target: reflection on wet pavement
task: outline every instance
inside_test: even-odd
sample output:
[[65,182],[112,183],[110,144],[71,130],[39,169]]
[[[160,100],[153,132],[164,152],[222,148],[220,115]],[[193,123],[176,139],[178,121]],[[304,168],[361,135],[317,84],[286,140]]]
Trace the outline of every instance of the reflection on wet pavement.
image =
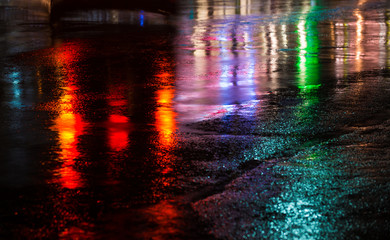
[[316,0],[294,1],[289,0],[181,1],[177,4],[178,12],[170,15],[136,9],[93,9],[68,11],[50,24],[46,1],[11,0],[0,4],[0,110],[0,186],[2,193],[0,213],[0,238],[9,239],[311,239],[343,239],[347,238],[386,239],[390,228],[389,135],[390,6],[379,0],[329,1]]

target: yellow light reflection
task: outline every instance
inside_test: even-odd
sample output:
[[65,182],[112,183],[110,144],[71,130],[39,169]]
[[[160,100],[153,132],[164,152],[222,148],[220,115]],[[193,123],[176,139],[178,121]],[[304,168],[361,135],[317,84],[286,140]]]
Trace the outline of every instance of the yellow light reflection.
[[[362,41],[363,21],[363,17],[359,11],[356,11],[355,14],[356,18],[357,16],[356,27],[356,55],[355,59],[358,60],[362,59],[361,58],[362,50]],[[362,61],[358,61],[359,65],[361,65],[361,62]],[[361,70],[361,66],[358,69],[359,72]]]
[[[335,45],[334,43],[336,42],[335,33],[335,26],[333,22],[331,20],[330,25],[330,39],[332,44]],[[335,52],[332,51],[330,54],[330,57],[333,61],[335,58]]]
[[[356,51],[355,55],[356,63],[356,71],[360,72],[361,70],[362,72],[362,58],[363,48],[362,44],[363,38],[364,19],[359,9],[356,9],[354,12],[355,17],[357,18],[356,25]],[[366,0],[361,0],[358,2],[358,6],[361,6],[365,4],[366,2]]]
[[287,26],[286,24],[282,24],[281,26],[281,30],[282,44],[282,48],[288,48],[288,39],[287,30]]
[[346,78],[348,74],[347,64],[348,60],[348,49],[349,39],[348,26],[347,24],[343,24],[344,32],[343,30],[344,36],[344,40],[343,51],[344,55],[343,60],[343,77]]
[[[349,45],[349,39],[348,24],[346,23],[340,22],[336,22],[334,26],[335,28],[334,34],[335,34],[334,40],[336,44],[334,45],[339,46],[336,50],[336,57],[335,55],[336,60],[335,62],[336,66],[335,68],[336,74],[336,78],[339,79],[337,83],[341,83],[341,79],[347,77],[348,73],[348,67]],[[339,48],[340,45],[342,47],[340,48]]]
[[366,0],[359,0],[358,5],[359,7],[363,5],[368,1]]
[[[202,36],[206,35],[207,29],[208,28],[200,23],[198,23],[198,24],[194,26],[194,32],[192,35],[192,41],[194,48],[194,53],[193,51],[194,56],[199,56],[197,57],[206,56],[206,50],[205,52],[206,45],[204,41],[202,40],[201,36]],[[208,19],[208,9],[209,7],[207,3],[203,3],[203,4],[198,5],[197,14],[196,18],[200,20],[201,19]]]
[[240,0],[235,2],[239,5],[240,13],[242,15],[250,15],[251,13],[251,7],[252,1],[250,0]]
[[38,95],[41,97],[43,95],[42,82],[42,78],[41,74],[39,70],[38,69],[36,73],[37,79],[38,91]]
[[276,72],[277,68],[277,64],[279,57],[278,53],[277,55],[278,45],[278,39],[276,35],[276,28],[275,24],[270,24],[269,28],[270,28],[269,36],[270,38],[270,46],[271,60],[270,64],[271,80],[275,81],[277,78],[277,74]]

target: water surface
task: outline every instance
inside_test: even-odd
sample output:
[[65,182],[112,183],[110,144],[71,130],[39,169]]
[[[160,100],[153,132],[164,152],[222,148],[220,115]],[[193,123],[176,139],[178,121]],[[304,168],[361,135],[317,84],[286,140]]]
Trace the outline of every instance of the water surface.
[[49,21],[48,6],[44,1],[2,1],[0,5],[0,109],[0,186],[2,193],[0,213],[0,238],[11,239],[110,239],[330,239],[363,238],[383,239],[389,234],[389,125],[390,7],[383,1],[295,1],[291,0],[265,1],[180,1],[174,14],[138,9],[93,9],[64,12],[55,23]]

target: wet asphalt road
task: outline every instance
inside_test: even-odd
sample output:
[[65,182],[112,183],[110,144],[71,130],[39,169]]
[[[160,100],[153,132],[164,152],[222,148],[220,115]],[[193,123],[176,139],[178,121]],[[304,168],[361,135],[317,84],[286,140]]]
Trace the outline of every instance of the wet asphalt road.
[[387,239],[390,228],[390,5],[378,0],[330,1],[313,0],[309,1],[278,0],[268,1],[181,1],[175,13],[168,15],[136,9],[71,11],[63,14],[53,25],[48,22],[47,1],[2,1],[0,5],[0,202],[0,239]]

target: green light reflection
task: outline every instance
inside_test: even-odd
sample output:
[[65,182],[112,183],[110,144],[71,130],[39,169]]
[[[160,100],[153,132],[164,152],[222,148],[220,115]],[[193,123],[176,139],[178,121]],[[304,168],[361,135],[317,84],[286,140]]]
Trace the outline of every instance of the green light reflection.
[[305,19],[300,20],[297,26],[298,38],[298,46],[297,65],[296,63],[297,71],[297,86],[304,92],[310,90],[317,89],[321,86],[319,78],[320,74],[320,67],[319,60],[318,56],[320,43],[318,35],[318,27],[317,29],[318,22],[314,20],[311,20],[311,15],[316,13],[312,12],[318,7],[310,7],[309,12],[305,17]]
[[321,86],[320,74],[319,51],[320,45],[317,16],[320,7],[315,4],[310,5],[306,5],[302,11],[302,16],[297,25],[297,39],[298,47],[296,67],[297,71],[296,78],[296,82],[302,102],[300,105],[296,106],[295,115],[297,119],[296,123],[297,129],[301,129],[303,131],[310,129],[316,124],[317,116],[315,113],[315,108],[319,101],[317,91]]

